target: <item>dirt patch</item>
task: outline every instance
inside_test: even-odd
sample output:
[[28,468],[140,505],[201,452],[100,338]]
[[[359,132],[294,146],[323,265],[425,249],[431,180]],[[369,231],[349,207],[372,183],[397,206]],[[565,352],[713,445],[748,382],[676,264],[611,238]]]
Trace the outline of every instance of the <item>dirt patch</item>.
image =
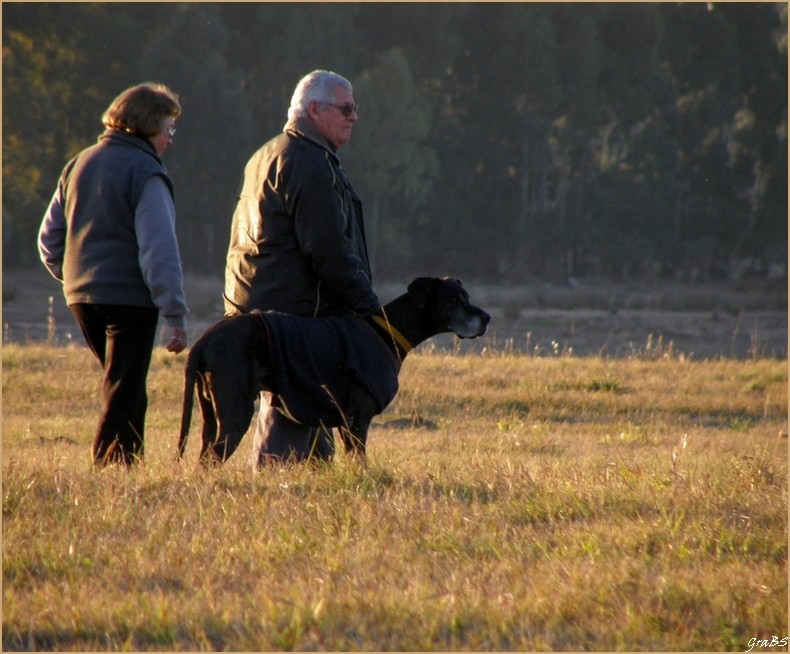
[[[572,354],[580,356],[598,354],[613,357],[640,355],[651,356],[681,353],[698,359],[721,357],[787,357],[787,280],[771,281],[755,280],[734,284],[615,284],[607,282],[574,282],[574,286],[539,283],[515,287],[501,287],[466,282],[474,301],[493,315],[488,335],[474,341],[462,341],[446,335],[434,337],[424,347],[474,352],[485,348],[501,351],[521,351],[545,356]],[[60,287],[42,268],[20,271],[3,271],[3,342],[25,342],[52,339],[57,343],[82,342],[82,337],[64,301]],[[189,327],[192,341],[222,315],[222,278],[189,275],[185,286],[190,310]],[[405,285],[385,284],[377,289],[384,303],[402,293]]]

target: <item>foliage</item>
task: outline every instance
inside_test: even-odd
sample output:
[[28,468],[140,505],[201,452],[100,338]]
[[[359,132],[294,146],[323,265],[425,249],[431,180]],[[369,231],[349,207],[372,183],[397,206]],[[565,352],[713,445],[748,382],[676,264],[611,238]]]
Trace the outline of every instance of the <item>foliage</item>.
[[141,3],[10,3],[3,5],[3,113],[4,247],[7,264],[28,263],[35,259],[34,236],[65,160],[95,139],[102,110],[123,87],[147,79],[161,79],[181,94],[185,111],[167,162],[176,183],[180,236],[186,268],[222,270],[229,224],[244,162],[259,145],[282,128],[290,95],[299,76],[314,68],[335,69],[353,80],[362,113],[351,144],[341,153],[369,214],[375,273],[385,279],[423,273],[428,263],[438,271],[487,280],[517,282],[532,274],[564,279],[567,275],[721,277],[732,260],[750,259],[757,267],[787,256],[787,6],[782,3],[415,3]]
[[[156,350],[151,375],[146,465],[133,471],[88,469],[91,417],[97,411],[99,372],[85,348],[8,345],[3,350],[3,650],[327,651],[747,650],[750,639],[787,635],[787,362],[718,360],[694,362],[669,355],[656,360],[488,355],[469,357],[419,351],[406,360],[396,403],[373,424],[368,466],[356,466],[340,453],[332,466],[299,466],[248,473],[243,450],[222,469],[201,472],[196,465],[196,425],[184,465],[173,464],[184,358]],[[416,425],[396,430],[394,420]]]
[[438,162],[435,152],[424,144],[430,133],[432,117],[430,103],[420,94],[401,50],[393,49],[383,54],[378,64],[361,75],[355,84],[355,94],[369,99],[369,107],[359,108],[368,119],[355,128],[354,148],[347,160],[351,168],[364,171],[358,190],[366,200],[366,231],[370,234],[372,260],[386,255],[379,251],[384,244],[400,253],[400,262],[391,264],[391,274],[413,269],[412,257],[419,244],[413,235],[421,231],[430,219],[422,213],[428,201],[432,185],[438,173]]

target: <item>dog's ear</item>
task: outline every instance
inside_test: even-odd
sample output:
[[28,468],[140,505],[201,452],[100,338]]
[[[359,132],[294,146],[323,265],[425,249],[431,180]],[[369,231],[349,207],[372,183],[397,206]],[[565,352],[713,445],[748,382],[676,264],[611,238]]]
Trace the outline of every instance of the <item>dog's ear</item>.
[[420,308],[424,307],[427,301],[428,295],[433,285],[437,280],[436,278],[424,277],[420,277],[412,281],[407,288],[408,293]]

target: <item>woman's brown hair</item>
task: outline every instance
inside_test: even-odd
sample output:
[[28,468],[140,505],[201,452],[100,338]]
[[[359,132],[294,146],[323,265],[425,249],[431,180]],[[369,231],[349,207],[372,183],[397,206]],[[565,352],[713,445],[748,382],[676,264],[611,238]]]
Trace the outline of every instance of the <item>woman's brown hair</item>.
[[181,112],[181,107],[176,94],[163,84],[148,82],[127,89],[117,96],[104,113],[102,117],[102,122],[107,128],[121,130],[133,135],[145,138],[153,136],[161,131],[163,120],[170,116],[177,118]]

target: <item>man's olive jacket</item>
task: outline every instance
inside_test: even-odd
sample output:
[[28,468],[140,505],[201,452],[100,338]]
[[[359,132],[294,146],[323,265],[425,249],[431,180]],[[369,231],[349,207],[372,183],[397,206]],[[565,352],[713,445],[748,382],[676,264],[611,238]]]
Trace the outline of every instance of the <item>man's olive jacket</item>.
[[361,202],[353,190],[333,149],[306,120],[296,119],[289,122],[282,133],[262,146],[247,163],[240,196],[234,214],[226,263],[224,300],[226,314],[247,313],[254,309],[278,311],[306,317],[349,314],[370,315],[379,308],[379,301],[373,290],[365,237]]

